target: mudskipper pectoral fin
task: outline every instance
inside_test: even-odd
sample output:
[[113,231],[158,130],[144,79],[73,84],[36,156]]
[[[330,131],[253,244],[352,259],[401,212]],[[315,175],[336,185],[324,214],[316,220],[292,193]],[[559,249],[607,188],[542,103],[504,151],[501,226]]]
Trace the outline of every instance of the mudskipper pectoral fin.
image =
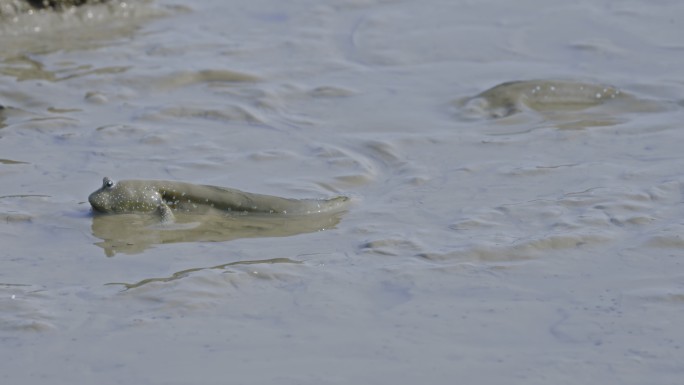
[[172,211],[170,207],[164,203],[162,203],[157,207],[157,211],[160,216],[160,219],[162,224],[166,224],[173,223],[175,219]]

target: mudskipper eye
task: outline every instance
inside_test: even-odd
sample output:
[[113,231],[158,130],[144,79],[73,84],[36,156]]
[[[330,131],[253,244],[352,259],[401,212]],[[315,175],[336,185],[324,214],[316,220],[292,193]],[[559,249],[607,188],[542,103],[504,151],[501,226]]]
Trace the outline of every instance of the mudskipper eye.
[[103,183],[104,187],[110,188],[114,186],[114,182],[108,178],[104,178]]

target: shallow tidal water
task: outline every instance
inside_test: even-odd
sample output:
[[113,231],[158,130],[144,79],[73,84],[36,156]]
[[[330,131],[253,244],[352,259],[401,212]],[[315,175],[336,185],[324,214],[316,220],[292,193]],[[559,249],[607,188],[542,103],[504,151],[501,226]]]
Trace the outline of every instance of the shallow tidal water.
[[[351,0],[324,4],[314,1],[163,1],[92,6],[61,14],[21,14],[0,22],[0,186],[0,380],[7,384],[139,383],[144,384],[350,384],[472,383],[485,384],[680,384],[684,375],[684,265],[684,132],[683,3],[670,1],[451,1]],[[262,217],[191,217],[166,230],[144,215],[94,217],[86,200],[106,176],[117,179],[165,179],[222,186],[292,198],[352,197],[349,209],[340,215],[288,222]],[[544,78],[601,85],[629,96],[628,103],[552,103],[528,98],[502,114],[472,100],[501,83]]]

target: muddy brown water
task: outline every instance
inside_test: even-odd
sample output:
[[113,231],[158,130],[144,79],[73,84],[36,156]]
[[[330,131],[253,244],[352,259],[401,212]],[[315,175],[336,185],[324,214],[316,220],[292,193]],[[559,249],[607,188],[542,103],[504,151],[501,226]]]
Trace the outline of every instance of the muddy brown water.
[[[59,13],[24,14],[3,21],[0,27],[0,283],[0,379],[7,384],[139,383],[344,384],[431,383],[618,384],[679,384],[682,378],[684,281],[684,171],[683,50],[681,31],[684,5],[676,2],[622,2],[502,1],[381,1],[297,2],[204,0],[113,3]],[[342,215],[286,222],[264,218],[192,217],[164,230],[145,216],[94,217],[86,200],[106,176],[116,179],[171,179],[293,198],[352,197],[353,204]],[[486,103],[463,103],[502,83],[534,79],[602,85],[630,95],[628,104],[580,103],[580,107],[526,100],[508,114],[491,113]]]

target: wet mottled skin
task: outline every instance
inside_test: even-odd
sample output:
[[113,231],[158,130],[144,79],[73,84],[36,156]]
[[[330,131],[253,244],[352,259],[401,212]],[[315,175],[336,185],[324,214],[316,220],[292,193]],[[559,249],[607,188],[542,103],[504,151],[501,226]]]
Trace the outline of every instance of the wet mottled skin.
[[199,185],[181,182],[157,180],[124,180],[117,182],[105,177],[101,188],[89,195],[89,202],[95,211],[105,213],[147,213],[158,212],[164,222],[173,220],[173,210],[194,211],[213,209],[236,212],[279,214],[314,214],[339,209],[349,199],[342,196],[327,200],[304,199],[300,200],[244,192],[239,190],[209,185]]
[[526,108],[539,111],[546,110],[578,110],[600,105],[609,101],[617,99],[628,99],[632,97],[612,86],[582,82],[561,80],[528,80],[526,81],[513,81],[500,84],[464,101],[464,106],[469,109],[485,112],[491,117],[496,118],[508,116],[519,112]]

